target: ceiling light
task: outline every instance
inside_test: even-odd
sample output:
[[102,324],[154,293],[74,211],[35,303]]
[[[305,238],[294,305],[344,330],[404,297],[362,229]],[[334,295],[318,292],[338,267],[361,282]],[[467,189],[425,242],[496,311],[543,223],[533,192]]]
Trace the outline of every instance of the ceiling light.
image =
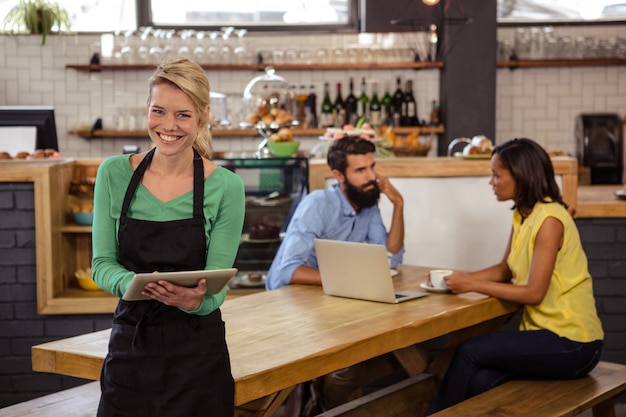
[[429,6],[433,6],[439,3],[439,0],[422,0],[423,3]]

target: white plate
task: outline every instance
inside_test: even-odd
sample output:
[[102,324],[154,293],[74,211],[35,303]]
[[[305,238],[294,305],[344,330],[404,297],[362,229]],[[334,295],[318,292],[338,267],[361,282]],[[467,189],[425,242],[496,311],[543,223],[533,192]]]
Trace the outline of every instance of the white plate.
[[420,284],[420,286],[423,290],[424,289],[429,292],[444,294],[445,293],[450,293],[450,290],[446,288],[441,289],[439,288],[435,288],[430,286],[425,282],[424,282]]
[[[337,138],[321,136],[318,136],[319,140],[326,141],[331,141],[338,140]],[[369,140],[375,143],[380,142],[384,139],[381,137],[377,137],[373,138],[369,138],[366,140]]]
[[626,192],[623,190],[619,190],[615,192],[615,196],[619,199],[624,200],[626,200]]
[[399,272],[395,269],[391,269],[390,272],[391,272],[391,276],[393,277],[397,275],[398,273]]
[[269,239],[250,239],[249,234],[250,233],[243,233],[241,239],[242,242],[251,243],[269,243],[280,242],[284,237],[286,232],[282,232],[279,234],[279,238]]
[[238,281],[237,285],[244,287],[252,287],[250,288],[259,287],[264,287],[265,285],[266,274],[262,274],[262,278],[261,281],[259,281],[253,282],[249,280],[249,278],[248,274],[244,274],[246,275],[241,276]]
[[270,207],[288,203],[292,202],[293,198],[290,196],[286,196],[284,197],[272,199],[262,198],[249,197],[247,201],[251,204],[261,206],[266,206]]
[[461,152],[456,152],[454,155],[455,157],[463,159],[477,159],[482,160],[487,159],[491,159],[492,154],[481,154],[465,155]]

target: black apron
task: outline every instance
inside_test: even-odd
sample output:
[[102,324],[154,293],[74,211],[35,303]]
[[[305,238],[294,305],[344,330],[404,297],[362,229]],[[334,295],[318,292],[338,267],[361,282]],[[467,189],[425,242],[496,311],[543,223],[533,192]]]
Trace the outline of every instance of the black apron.
[[[190,416],[217,416],[232,417],[234,413],[234,383],[231,373],[229,356],[225,339],[225,329],[219,309],[206,316],[190,314],[156,301],[129,301],[120,300],[114,315],[108,353],[101,374],[102,394],[97,417],[126,416],[130,417],[153,416],[183,417]],[[206,264],[206,245],[203,210],[204,184],[203,160],[194,149],[194,201],[193,218],[166,222],[157,222],[127,218],[127,212],[136,190],[155,152],[151,150],[133,174],[123,202],[118,234],[120,263],[133,272],[144,272],[204,269]]]

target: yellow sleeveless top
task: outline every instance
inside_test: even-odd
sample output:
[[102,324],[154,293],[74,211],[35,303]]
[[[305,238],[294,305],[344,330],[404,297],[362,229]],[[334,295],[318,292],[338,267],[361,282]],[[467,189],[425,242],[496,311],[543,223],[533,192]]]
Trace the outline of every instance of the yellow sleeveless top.
[[538,231],[547,217],[552,217],[560,221],[564,228],[563,244],[558,253],[550,284],[544,299],[539,305],[524,305],[523,317],[520,326],[520,330],[536,330],[545,329],[570,340],[584,343],[604,339],[604,333],[596,309],[591,277],[588,271],[587,259],[582,246],[577,228],[572,217],[562,205],[554,202],[548,203],[538,202],[526,220],[522,224],[522,218],[518,211],[514,212],[512,223],[513,231],[510,253],[507,260],[515,285],[527,285]]

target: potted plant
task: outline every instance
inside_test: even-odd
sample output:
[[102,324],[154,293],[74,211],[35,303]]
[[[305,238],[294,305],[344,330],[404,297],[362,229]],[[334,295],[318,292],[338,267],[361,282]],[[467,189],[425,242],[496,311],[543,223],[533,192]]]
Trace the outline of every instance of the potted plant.
[[57,3],[45,0],[21,0],[18,4],[9,11],[4,20],[4,30],[8,32],[17,33],[23,32],[42,35],[42,45],[44,45],[46,40],[47,34],[53,30],[70,32],[71,24],[67,10]]

